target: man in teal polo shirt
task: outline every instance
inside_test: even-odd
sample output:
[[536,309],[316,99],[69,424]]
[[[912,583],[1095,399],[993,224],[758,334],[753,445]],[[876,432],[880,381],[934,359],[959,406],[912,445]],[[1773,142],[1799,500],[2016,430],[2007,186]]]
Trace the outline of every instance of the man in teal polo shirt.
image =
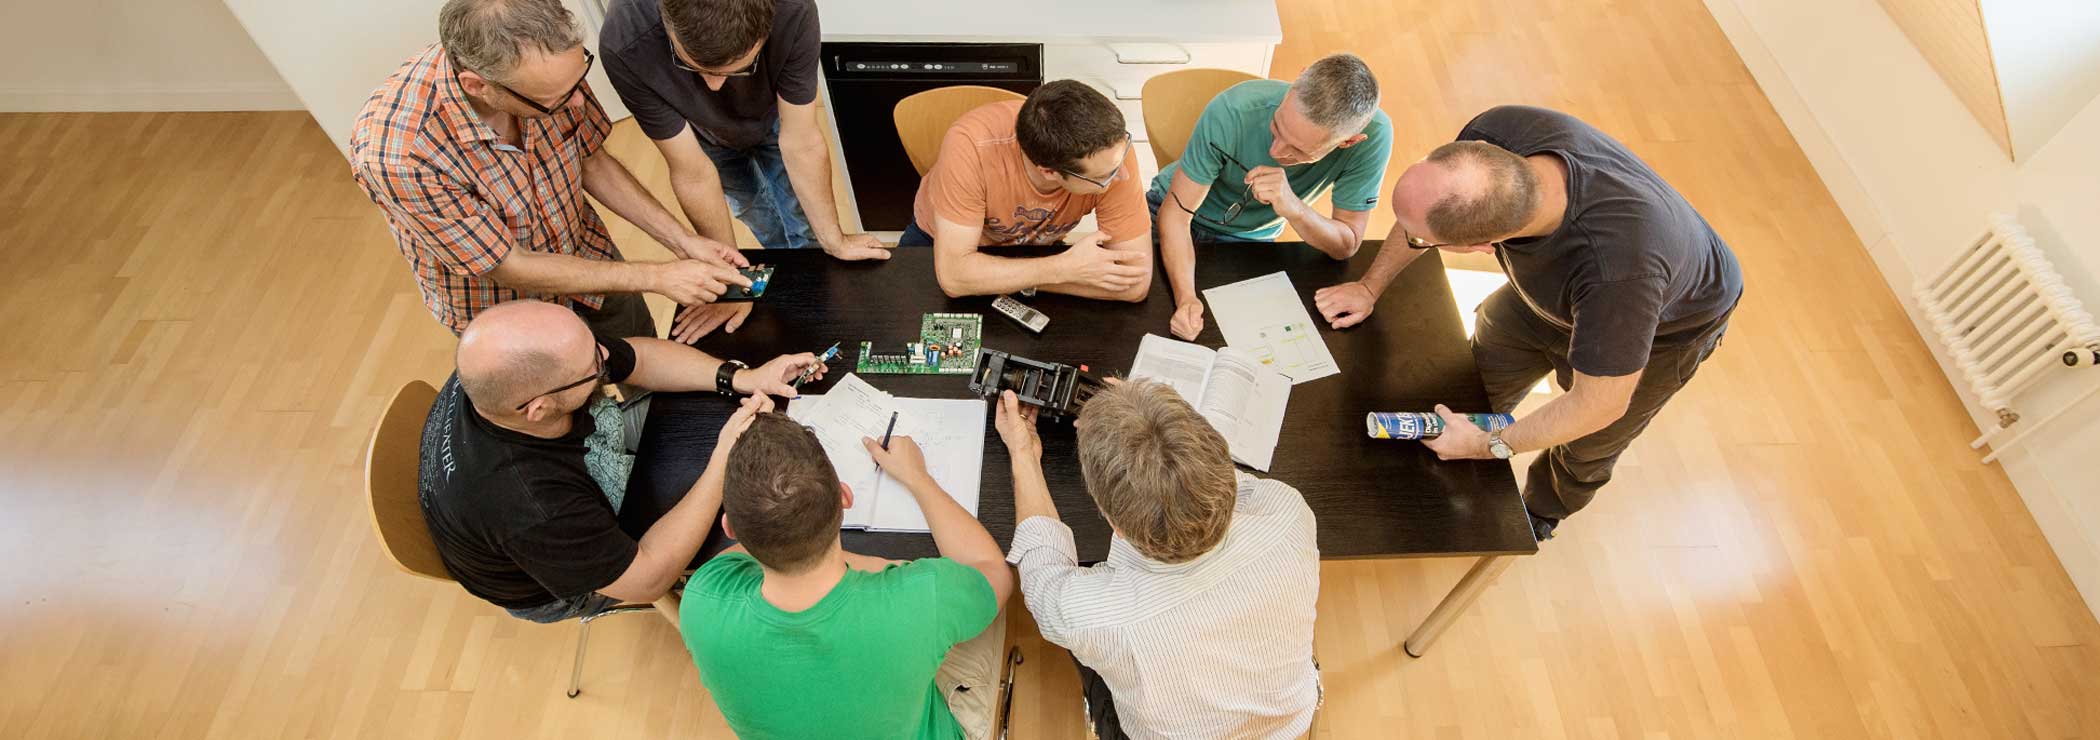
[[[1349,258],[1360,248],[1371,212],[1382,190],[1382,179],[1391,148],[1391,121],[1379,108],[1378,84],[1365,63],[1353,54],[1337,53],[1314,62],[1293,82],[1254,80],[1235,85],[1214,98],[1201,114],[1180,159],[1162,169],[1148,192],[1165,270],[1177,305],[1170,329],[1182,339],[1194,339],[1204,327],[1203,307],[1195,285],[1195,242],[1274,241],[1287,222],[1306,243],[1339,261]],[[1332,215],[1321,216],[1305,203],[1332,189]]]

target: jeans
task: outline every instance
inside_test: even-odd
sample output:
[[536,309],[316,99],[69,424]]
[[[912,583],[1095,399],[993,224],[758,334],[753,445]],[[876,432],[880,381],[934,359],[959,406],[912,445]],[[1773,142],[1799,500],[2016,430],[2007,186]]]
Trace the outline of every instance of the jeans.
[[934,243],[933,237],[919,226],[915,220],[907,223],[896,244],[897,247],[932,247]]
[[[1192,216],[1190,231],[1192,243],[1200,244],[1251,243],[1272,243],[1275,239],[1257,239],[1216,231]],[[1152,220],[1154,244],[1159,244],[1159,211],[1167,196],[1164,190],[1154,188],[1147,191],[1147,201]]]
[[[1529,468],[1523,494],[1528,510],[1535,516],[1559,520],[1585,507],[1610,479],[1616,461],[1674,394],[1690,381],[1700,365],[1717,348],[1726,332],[1726,315],[1685,346],[1655,346],[1624,415],[1601,430],[1540,452]],[[1510,414],[1542,377],[1551,372],[1560,388],[1571,388],[1574,374],[1568,358],[1571,335],[1537,316],[1507,285],[1489,296],[1478,308],[1472,349],[1493,412]]]
[[517,618],[537,623],[555,623],[599,613],[619,604],[619,600],[595,592],[591,592],[566,599],[560,599],[541,606],[509,610],[510,614]]
[[751,230],[759,243],[766,248],[802,248],[816,245],[811,228],[792,187],[778,143],[779,123],[775,120],[767,139],[754,147],[740,150],[712,143],[705,134],[697,137],[700,145],[716,166],[724,193],[733,215]]

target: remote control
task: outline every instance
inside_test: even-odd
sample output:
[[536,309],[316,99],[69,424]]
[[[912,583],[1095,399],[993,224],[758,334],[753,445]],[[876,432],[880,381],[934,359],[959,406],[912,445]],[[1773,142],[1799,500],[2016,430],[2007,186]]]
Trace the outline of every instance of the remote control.
[[1002,295],[992,302],[992,308],[1001,314],[1015,321],[1033,333],[1040,334],[1050,321],[1047,315],[1015,300],[1009,296]]

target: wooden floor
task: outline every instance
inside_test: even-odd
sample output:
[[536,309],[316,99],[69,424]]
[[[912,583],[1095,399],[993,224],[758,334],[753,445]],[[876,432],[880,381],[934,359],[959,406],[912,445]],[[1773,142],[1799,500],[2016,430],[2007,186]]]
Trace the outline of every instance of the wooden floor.
[[[1750,288],[1725,347],[1626,458],[1613,485],[1538,556],[1521,561],[1422,659],[1407,659],[1397,645],[1464,568],[1464,562],[1331,562],[1323,568],[1318,645],[1330,693],[1319,734],[1336,738],[2062,738],[2100,735],[2100,632],[2004,476],[1964,446],[1972,430],[1950,389],[1819,181],[1698,0],[1288,1],[1274,74],[1287,78],[1318,54],[1350,48],[1372,62],[1398,131],[1396,165],[1450,137],[1474,111],[1520,101],[1564,108],[1618,134],[1673,181],[1736,247]],[[398,575],[381,558],[362,509],[359,454],[382,400],[404,379],[444,377],[452,340],[426,313],[376,211],[355,189],[339,156],[304,114],[0,115],[0,441],[0,736],[15,738],[471,738],[728,737],[679,642],[654,616],[600,622],[581,699],[561,697],[576,627],[523,624],[453,588]],[[1073,738],[1079,729],[1069,664],[1038,641],[1022,613],[1016,632],[1029,657],[1016,702],[1016,738]],[[629,123],[621,125],[615,149],[661,190],[662,164]],[[661,252],[622,224],[618,239],[635,258]]]

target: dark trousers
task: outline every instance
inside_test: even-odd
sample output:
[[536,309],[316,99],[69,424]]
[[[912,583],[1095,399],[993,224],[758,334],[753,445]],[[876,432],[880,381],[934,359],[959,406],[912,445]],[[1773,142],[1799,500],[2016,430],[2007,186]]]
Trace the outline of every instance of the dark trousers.
[[636,293],[607,293],[601,308],[596,310],[580,307],[575,310],[595,334],[622,338],[639,337],[658,337],[655,322],[642,296]]
[[1087,707],[1089,723],[1100,740],[1126,740],[1127,736],[1121,731],[1111,692],[1104,680],[1094,671],[1075,659],[1083,696]]
[[[1654,347],[1625,415],[1601,430],[1543,451],[1529,468],[1523,493],[1528,510],[1538,516],[1559,520],[1585,507],[1610,479],[1615,462],[1669,400],[1693,377],[1701,363],[1715,350],[1726,330],[1726,316],[1686,345]],[[1493,293],[1479,306],[1472,350],[1494,412],[1511,413],[1542,377],[1551,372],[1563,391],[1573,386],[1573,371],[1568,359],[1571,335],[1537,316],[1506,286]]]

